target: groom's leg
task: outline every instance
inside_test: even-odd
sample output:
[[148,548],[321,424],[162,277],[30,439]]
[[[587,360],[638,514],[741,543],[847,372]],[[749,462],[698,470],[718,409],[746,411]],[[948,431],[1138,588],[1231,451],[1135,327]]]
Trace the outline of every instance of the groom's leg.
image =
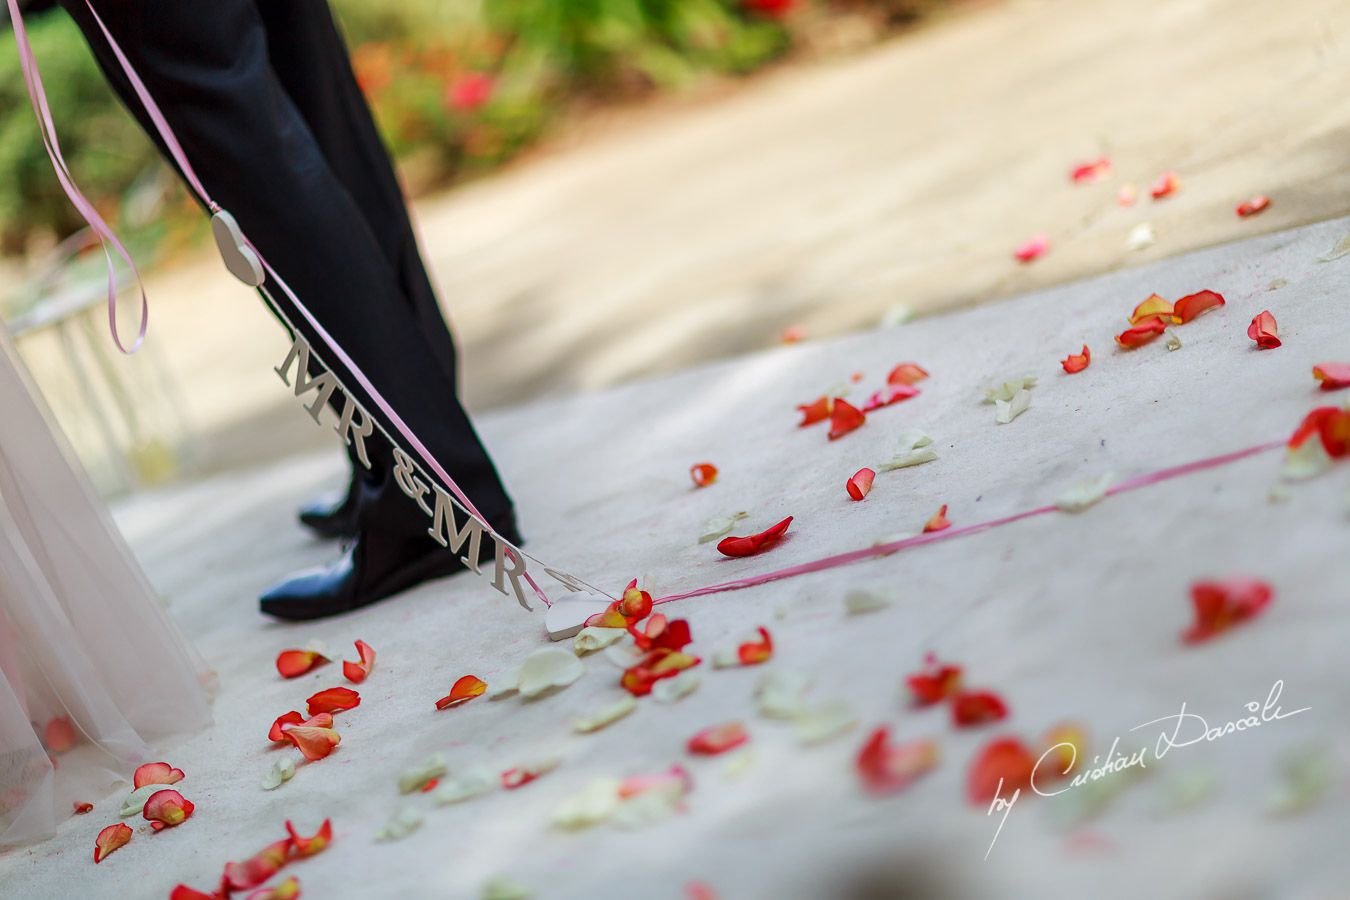
[[[265,29],[252,0],[218,0],[206,5],[173,0],[145,0],[135,4],[99,2],[100,14],[160,105],[208,191],[239,220],[246,233],[482,511],[494,523],[510,520],[511,502],[455,394],[455,384],[422,334],[422,322],[405,301],[398,272],[390,263],[358,203],[334,173],[313,134],[271,66]],[[394,534],[425,534],[425,518],[412,502],[398,494],[386,464],[376,474],[382,501],[372,505],[369,527]],[[115,60],[83,4],[67,0],[67,8],[83,29],[110,79],[127,94]],[[324,345],[301,323],[298,327],[321,355]],[[289,316],[298,319],[283,296],[278,298]],[[373,413],[373,405],[345,378]]]

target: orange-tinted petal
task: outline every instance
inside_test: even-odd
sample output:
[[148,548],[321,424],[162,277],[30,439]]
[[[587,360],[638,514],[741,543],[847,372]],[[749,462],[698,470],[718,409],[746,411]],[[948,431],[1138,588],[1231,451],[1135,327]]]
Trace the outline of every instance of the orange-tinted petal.
[[963,691],[952,697],[952,713],[953,723],[959,727],[969,727],[1001,720],[1007,716],[1007,706],[997,694],[987,691]]
[[298,712],[294,711],[290,711],[277,718],[272,725],[268,735],[270,741],[283,742],[287,740],[283,733],[283,726],[290,724],[297,725],[304,721],[304,717]]
[[755,665],[768,661],[773,655],[773,644],[771,636],[767,629],[761,626],[757,628],[761,640],[742,643],[738,648],[737,655],[742,665]]
[[697,733],[688,741],[687,748],[692,755],[717,755],[744,744],[749,740],[749,734],[741,723],[734,721],[705,729]]
[[486,682],[473,675],[466,675],[459,678],[452,687],[450,694],[436,702],[436,708],[440,710],[460,705],[484,694],[488,686]]
[[113,852],[126,844],[132,839],[133,833],[131,828],[125,824],[119,823],[105,827],[100,831],[96,838],[93,860],[97,864]]
[[588,627],[617,628],[626,628],[631,623],[619,610],[619,601],[614,601],[602,612],[589,617],[584,624]]
[[1196,620],[1182,636],[1185,643],[1196,643],[1208,640],[1260,614],[1269,604],[1274,593],[1266,581],[1250,578],[1235,578],[1222,581],[1201,581],[1192,585],[1191,591]]
[[1322,363],[1314,366],[1312,372],[1314,377],[1319,383],[1320,389],[1329,391],[1350,387],[1350,363]]
[[509,769],[501,773],[501,782],[504,789],[513,790],[531,782],[553,770],[557,764],[557,760],[549,760],[542,764],[520,766]]
[[948,504],[943,504],[937,512],[928,520],[923,529],[923,533],[937,532],[949,528],[951,524],[947,518]]
[[1051,779],[1066,777],[1077,764],[1086,761],[1087,738],[1080,726],[1070,723],[1064,723],[1056,726],[1049,730],[1044,739],[1044,764],[1038,767],[1036,776]]
[[634,696],[644,696],[650,693],[653,685],[656,681],[677,676],[681,671],[699,664],[700,658],[666,647],[659,647],[650,651],[635,665],[626,670],[621,678],[620,684]]
[[1123,207],[1131,207],[1136,201],[1138,192],[1136,186],[1132,183],[1125,183],[1120,188],[1117,194],[1117,204]]
[[853,500],[860,501],[865,498],[872,488],[876,472],[869,468],[862,468],[846,481],[846,491]]
[[647,617],[651,612],[653,605],[653,601],[649,592],[639,590],[635,585],[626,589],[619,602],[618,611],[629,621],[637,621]]
[[877,795],[895,792],[908,786],[935,766],[938,759],[937,744],[929,739],[920,739],[900,744],[891,744],[888,725],[876,729],[863,744],[856,759],[856,768],[866,790]]
[[166,789],[153,793],[146,802],[143,812],[143,817],[152,823],[152,827],[157,831],[165,827],[175,827],[188,819],[194,811],[195,805],[175,790]]
[[900,384],[912,385],[929,377],[929,373],[920,366],[913,363],[901,363],[891,370],[887,377],[887,383],[894,385]]
[[325,758],[337,747],[341,740],[340,736],[333,728],[311,725],[289,725],[283,727],[283,734],[308,760],[313,761]]
[[293,678],[301,676],[330,660],[316,651],[297,649],[288,649],[281,652],[277,657],[275,663],[276,669],[283,678]]
[[319,692],[308,698],[307,705],[308,713],[312,716],[318,713],[333,713],[345,711],[359,706],[361,700],[359,695],[356,691],[343,687],[334,687]]
[[874,411],[903,401],[919,395],[919,389],[908,384],[898,383],[887,385],[870,395],[861,410],[864,415]]
[[770,528],[760,533],[744,537],[731,536],[724,539],[717,545],[717,550],[726,556],[735,558],[755,555],[768,549],[777,543],[788,529],[793,518],[789,516]]
[[1263,211],[1269,207],[1271,202],[1268,196],[1261,195],[1257,195],[1242,203],[1236,208],[1236,212],[1239,217],[1247,217],[1255,215]]
[[265,887],[248,894],[245,900],[296,900],[301,896],[299,879],[293,875],[282,882],[272,887]]
[[142,765],[135,770],[133,777],[134,788],[138,789],[144,786],[154,784],[175,784],[182,780],[185,776],[183,771],[163,762],[155,762]]
[[1019,262],[1027,263],[1036,259],[1045,253],[1049,248],[1048,237],[1042,233],[1034,236],[1022,245],[1015,251],[1014,256]]
[[930,654],[926,661],[927,668],[923,671],[906,677],[906,681],[916,706],[924,707],[938,703],[956,694],[960,690],[962,678],[962,667],[955,665],[941,664]]
[[1210,290],[1204,290],[1199,292],[1185,296],[1176,301],[1174,305],[1174,314],[1177,322],[1184,323],[1191,321],[1206,311],[1225,305],[1225,300],[1222,295]]
[[835,440],[862,426],[866,420],[865,414],[857,408],[840,398],[835,400],[831,414],[831,428],[828,434],[829,440]]
[[290,838],[291,843],[299,857],[313,856],[326,848],[332,839],[332,824],[330,819],[325,819],[319,829],[313,836],[306,838],[297,834],[291,822],[287,819],[285,826]]
[[1169,196],[1181,187],[1181,182],[1175,172],[1168,171],[1161,174],[1153,184],[1150,189],[1151,196],[1156,200]]
[[1132,325],[1156,316],[1170,321],[1174,313],[1174,304],[1159,295],[1153,294],[1134,308],[1130,315],[1129,320]]
[[184,884],[179,884],[171,891],[170,900],[218,900],[224,894],[207,894],[196,890]]
[[359,656],[359,662],[355,663],[344,660],[343,665],[344,676],[353,683],[362,683],[372,671],[376,656],[374,649],[364,641],[357,639],[354,644]]
[[1081,353],[1068,355],[1065,359],[1061,361],[1061,365],[1066,373],[1073,374],[1083,371],[1089,366],[1091,359],[1090,351],[1087,345],[1083,345]]
[[60,754],[70,750],[77,741],[78,737],[75,727],[69,718],[64,716],[57,716],[48,721],[44,730],[44,744],[49,753]]
[[1008,800],[1014,791],[1029,789],[1033,772],[1036,767],[1037,757],[1016,737],[1002,737],[989,740],[973,758],[967,773],[967,798],[972,804],[988,806],[996,795]]
[[799,342],[807,338],[807,332],[804,326],[794,325],[784,329],[781,335],[781,341],[785,344],[791,344]]
[[1160,317],[1155,316],[1144,320],[1116,336],[1115,340],[1122,347],[1126,349],[1134,349],[1150,342],[1166,331],[1166,325]]
[[696,487],[702,488],[710,485],[715,481],[718,474],[718,470],[716,466],[710,463],[698,463],[690,467],[690,473],[691,479]]
[[830,418],[834,403],[834,398],[827,396],[822,396],[810,404],[800,405],[796,408],[803,414],[803,418],[798,427],[804,427]]
[[92,811],[94,807],[92,803],[75,801],[73,804],[73,814],[78,815],[83,815]]
[[230,891],[247,890],[261,885],[278,872],[288,861],[292,845],[290,837],[272,843],[242,862],[229,862],[225,865],[222,887]]
[[1275,318],[1269,310],[1265,310],[1254,317],[1248,328],[1248,336],[1257,344],[1257,348],[1263,350],[1276,348],[1282,345],[1278,335],[1278,326]]

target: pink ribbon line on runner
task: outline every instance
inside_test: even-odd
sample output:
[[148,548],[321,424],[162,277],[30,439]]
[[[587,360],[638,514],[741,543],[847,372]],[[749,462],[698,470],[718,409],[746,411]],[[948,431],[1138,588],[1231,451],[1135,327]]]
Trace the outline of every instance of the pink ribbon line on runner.
[[[739,590],[793,577],[827,570],[868,559],[889,555],[902,550],[980,533],[1027,519],[1062,511],[1055,505],[1046,505],[984,522],[919,535],[843,553],[762,574],[694,589],[658,598],[652,603],[661,604],[702,596]],[[1129,479],[1110,488],[1105,494],[1110,496],[1135,490],[1201,471],[1220,467],[1283,446],[1285,441],[1272,441],[1228,453],[1166,468]]]
[[[109,289],[109,317],[114,343],[125,352],[117,333],[115,275],[107,244],[111,243],[141,281],[133,260],[121,242],[76,185],[61,154],[44,88],[16,0],[7,0],[25,79],[47,151],[62,187],[73,204],[102,240],[108,259]],[[286,295],[305,320],[332,353],[352,375],[391,424],[471,514],[486,526],[493,535],[516,553],[524,553],[501,537],[351,358],[319,322],[252,243],[248,242],[269,276]],[[91,0],[86,0],[86,5],[109,45],[142,105],[191,189],[214,214],[222,209],[211,197],[198,177],[175,133],[131,63],[96,11]],[[148,302],[142,285],[142,317],[139,335],[131,353],[140,347],[146,334]],[[527,571],[523,577],[547,607],[553,604]]]

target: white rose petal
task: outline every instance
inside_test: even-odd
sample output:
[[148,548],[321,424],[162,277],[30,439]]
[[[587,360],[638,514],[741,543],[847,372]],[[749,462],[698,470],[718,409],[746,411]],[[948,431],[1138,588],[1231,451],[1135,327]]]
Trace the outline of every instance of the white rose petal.
[[1152,223],[1144,222],[1138,224],[1131,230],[1127,239],[1127,245],[1130,250],[1137,251],[1144,249],[1155,243],[1156,235]]
[[400,793],[409,794],[421,788],[426,784],[447,774],[448,768],[445,758],[440,754],[435,754],[418,764],[404,770],[400,777],[398,785]]
[[1031,403],[1031,394],[1029,390],[1019,389],[1010,400],[999,399],[995,401],[996,405],[996,424],[1008,424],[1028,409]]
[[700,545],[722,537],[730,533],[738,521],[748,517],[748,512],[739,511],[729,516],[717,517],[709,520],[705,523],[699,538]]
[[159,784],[150,784],[135,790],[125,798],[120,814],[123,818],[141,814],[147,801],[151,795],[160,790],[171,788],[171,785]]
[[637,708],[637,703],[633,695],[624,695],[618,701],[590,716],[579,719],[573,720],[573,730],[578,733],[591,733],[602,729],[634,712]]
[[889,606],[891,601],[886,597],[874,591],[863,589],[852,589],[845,594],[844,601],[845,611],[851,615],[863,614],[878,611]]
[[809,676],[798,672],[776,669],[771,669],[763,674],[758,681],[755,694],[759,714],[767,718],[789,720],[794,718],[806,709],[806,696],[811,684]]
[[986,389],[984,403],[995,403],[1000,400],[1011,401],[1019,391],[1033,389],[1037,384],[1037,376],[1027,374],[1021,376],[1008,379],[1002,382],[995,387]]
[[485,794],[495,789],[498,782],[494,774],[482,768],[474,768],[443,780],[432,793],[432,800],[439,805],[452,805]]
[[685,673],[678,676],[659,680],[652,686],[651,695],[655,701],[667,704],[672,704],[695,691],[701,684],[699,677]]
[[794,719],[794,726],[799,742],[805,745],[819,744],[844,734],[856,727],[858,720],[851,708],[846,703],[835,701],[806,710]]
[[391,841],[401,839],[414,831],[424,823],[424,816],[417,808],[406,806],[398,809],[391,817],[377,832],[374,838],[378,841]]
[[1332,468],[1334,461],[1327,452],[1321,440],[1314,435],[1302,443],[1297,449],[1288,449],[1281,475],[1284,479],[1290,481],[1303,480],[1318,476]]
[[1075,513],[1084,511],[1105,497],[1114,481],[1114,474],[1108,473],[1095,478],[1077,483],[1057,498],[1055,506],[1062,511]]
[[296,769],[295,761],[289,757],[284,757],[274,763],[272,767],[264,776],[262,780],[262,787],[266,790],[273,790],[294,776]]
[[1165,329],[1166,341],[1166,348],[1170,351],[1178,350],[1182,347],[1182,343],[1176,332],[1171,329]]
[[524,698],[534,698],[552,690],[564,688],[578,680],[584,672],[584,664],[571,652],[557,647],[546,647],[535,651],[528,656],[518,670],[519,691]]
[[625,629],[617,628],[590,626],[585,626],[576,636],[574,642],[574,652],[579,656],[606,648],[627,635]]
[[551,820],[554,827],[566,830],[579,830],[603,823],[614,813],[620,804],[619,791],[621,783],[617,778],[598,778],[590,781],[582,791],[563,802],[553,813]]
[[526,888],[505,876],[499,875],[488,880],[482,888],[482,900],[530,900],[532,893]]

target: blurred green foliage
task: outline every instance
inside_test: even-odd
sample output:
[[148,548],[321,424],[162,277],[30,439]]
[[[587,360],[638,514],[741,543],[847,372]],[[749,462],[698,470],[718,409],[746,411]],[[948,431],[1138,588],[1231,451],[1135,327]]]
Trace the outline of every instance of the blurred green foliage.
[[[495,167],[532,141],[575,102],[593,103],[684,87],[706,76],[747,73],[789,50],[803,35],[787,12],[864,9],[891,22],[941,0],[635,0],[332,0],[353,54],[353,66],[389,145],[416,190]],[[60,11],[27,17],[29,32],[49,96],[65,158],[85,193],[124,227],[151,233],[156,219],[190,221],[191,203],[171,182],[153,147],[107,89],[78,30]],[[0,253],[14,255],[72,232],[83,226],[51,171],[29,105],[12,35],[0,35],[0,204]]]

